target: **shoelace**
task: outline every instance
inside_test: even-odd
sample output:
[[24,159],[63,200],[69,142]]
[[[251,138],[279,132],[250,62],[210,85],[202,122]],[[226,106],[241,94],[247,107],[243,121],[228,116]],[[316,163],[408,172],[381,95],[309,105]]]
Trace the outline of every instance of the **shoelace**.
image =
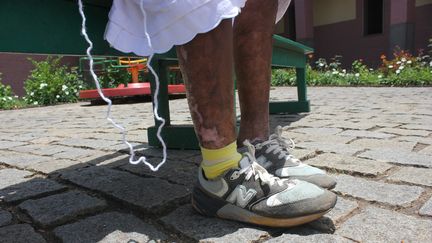
[[[279,186],[283,186],[282,185],[289,180],[285,179],[281,179],[278,177],[274,176],[267,172],[267,170],[261,166],[256,162],[255,153],[255,147],[248,140],[244,140],[244,145],[248,148],[248,152],[243,153],[249,158],[250,163],[249,165],[245,167],[240,169],[239,174],[246,174],[245,180],[249,180],[253,175],[255,180],[261,179],[261,181],[267,184],[274,185],[276,182]],[[288,182],[292,183],[294,182],[290,181]]]
[[279,154],[278,157],[280,159],[284,158],[289,161],[296,164],[300,164],[302,162],[296,158],[288,152],[288,149],[294,149],[295,147],[295,143],[291,138],[285,139],[287,138],[282,137],[282,134],[283,130],[281,126],[277,126],[274,134],[270,135],[269,139],[257,145],[257,146],[261,147],[268,146],[268,147],[265,152],[268,153]]

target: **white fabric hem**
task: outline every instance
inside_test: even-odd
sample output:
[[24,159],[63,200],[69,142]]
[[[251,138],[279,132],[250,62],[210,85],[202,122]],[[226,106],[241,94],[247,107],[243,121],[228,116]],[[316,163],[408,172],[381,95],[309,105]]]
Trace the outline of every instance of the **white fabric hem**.
[[[133,53],[140,56],[148,56],[155,53],[164,53],[170,50],[175,45],[181,45],[189,42],[198,34],[210,31],[219,25],[220,22],[225,19],[233,18],[239,14],[240,10],[244,5],[246,0],[238,0],[234,1],[227,1],[233,4],[222,13],[215,13],[215,5],[204,5],[187,14],[186,16],[183,16],[171,25],[154,35],[150,35],[152,46],[152,48],[146,44],[148,43],[146,36],[138,36],[133,33],[114,21],[110,19],[108,23],[105,35],[105,39],[109,42],[111,46],[120,51],[126,53]],[[197,21],[198,19],[202,19],[203,16],[207,16],[206,21]]]

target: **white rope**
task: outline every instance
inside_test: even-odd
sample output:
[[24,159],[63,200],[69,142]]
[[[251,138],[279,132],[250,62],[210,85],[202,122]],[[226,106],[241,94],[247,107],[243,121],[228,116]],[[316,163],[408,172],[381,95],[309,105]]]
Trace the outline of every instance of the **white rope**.
[[[99,96],[106,102],[108,106],[106,115],[106,119],[115,127],[121,131],[123,143],[129,147],[130,153],[129,162],[135,165],[140,163],[140,162],[144,163],[147,167],[153,171],[157,171],[167,160],[167,148],[165,143],[161,135],[162,129],[165,124],[165,119],[159,116],[157,111],[159,106],[158,101],[160,83],[159,78],[154,70],[150,65],[153,55],[150,56],[147,61],[147,66],[150,71],[154,75],[156,84],[154,96],[154,110],[153,110],[156,120],[160,121],[157,131],[157,137],[162,145],[163,149],[163,156],[162,161],[159,162],[156,167],[147,161],[146,157],[142,156],[136,160],[134,160],[135,156],[135,152],[133,146],[127,141],[126,136],[127,132],[125,128],[117,123],[115,121],[111,116],[112,101],[104,95],[102,90],[100,86],[99,80],[94,70],[94,62],[93,57],[91,53],[93,47],[93,43],[90,39],[87,33],[86,26],[86,18],[84,13],[83,8],[82,0],[78,0],[79,12],[82,18],[82,25],[81,32],[89,46],[86,51],[87,56],[89,60],[90,72],[93,79],[95,83]],[[146,19],[146,14],[141,0],[141,11],[143,12],[144,20],[144,27],[145,33],[147,37],[150,48],[152,48],[151,41],[149,36],[147,32]]]

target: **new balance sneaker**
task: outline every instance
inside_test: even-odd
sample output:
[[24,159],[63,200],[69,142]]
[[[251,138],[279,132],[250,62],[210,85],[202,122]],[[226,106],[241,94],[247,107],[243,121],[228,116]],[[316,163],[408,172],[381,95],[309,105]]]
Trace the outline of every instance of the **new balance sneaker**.
[[199,180],[193,191],[192,198],[192,206],[200,213],[207,216],[212,216],[254,224],[275,227],[287,227],[299,225],[318,219],[333,208],[337,199],[336,195],[313,184],[304,181],[287,179],[281,179],[270,174],[261,166],[256,162],[252,153],[246,152],[240,161],[238,169],[230,169],[223,175],[215,179],[210,180],[206,178],[201,169],[199,172]]
[[275,133],[271,135],[267,141],[261,142],[257,142],[252,145],[255,145],[257,162],[265,168],[272,174],[281,178],[285,178],[298,179],[306,181],[327,189],[333,189],[336,185],[336,181],[331,177],[327,175],[324,171],[301,162],[291,154],[289,153],[289,149],[294,147],[294,143],[292,140],[288,141],[282,137],[282,127],[278,126],[275,131]]

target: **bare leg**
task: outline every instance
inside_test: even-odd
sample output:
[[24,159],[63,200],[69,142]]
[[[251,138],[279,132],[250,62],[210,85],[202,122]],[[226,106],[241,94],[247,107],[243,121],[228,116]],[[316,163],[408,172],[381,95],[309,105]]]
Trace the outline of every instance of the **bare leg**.
[[219,26],[207,33],[198,35],[189,43],[177,47],[177,54],[179,58],[179,62],[186,85],[189,106],[197,135],[201,146],[208,149],[216,149],[221,148],[235,141],[236,139],[233,96],[234,96],[233,78],[232,35],[232,19],[222,20]]
[[269,98],[271,70],[272,41],[278,4],[278,0],[248,0],[240,15],[235,19],[234,30],[234,57],[240,102],[241,116],[240,132],[238,138],[238,144],[241,145],[244,140],[248,139],[252,141],[258,139],[264,140],[268,138],[269,132]]

